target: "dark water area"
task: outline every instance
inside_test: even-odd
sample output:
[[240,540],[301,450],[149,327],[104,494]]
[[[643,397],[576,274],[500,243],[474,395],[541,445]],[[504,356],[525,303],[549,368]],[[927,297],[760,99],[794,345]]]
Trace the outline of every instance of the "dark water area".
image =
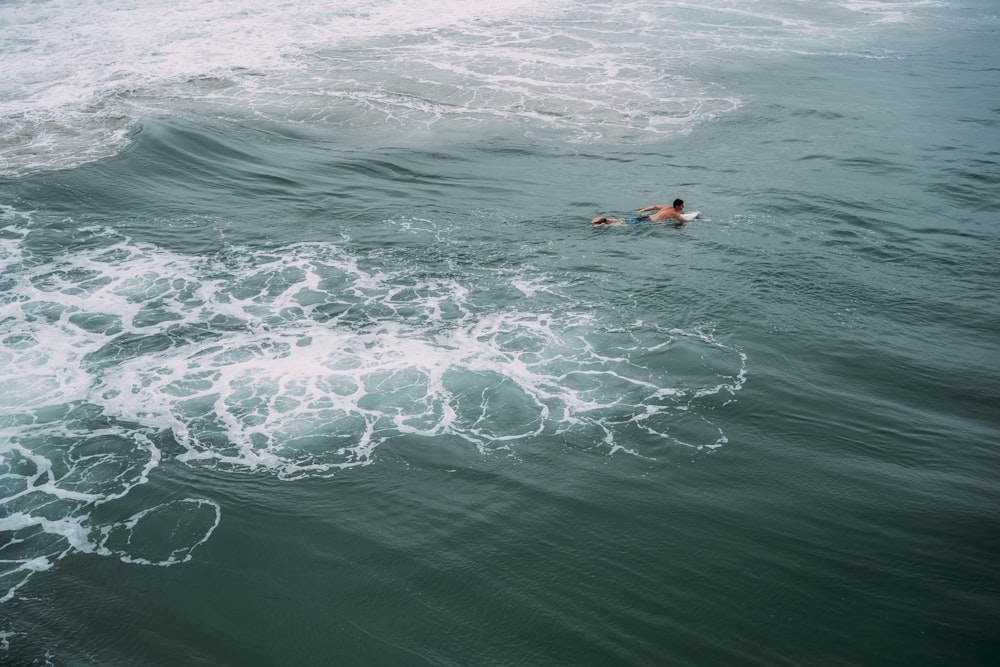
[[[7,13],[15,86],[3,97],[0,203],[0,662],[12,664],[741,665],[994,665],[999,657],[998,479],[1000,137],[993,8],[968,4],[823,2],[807,6],[566,3],[558,9],[513,1],[470,14],[457,2],[449,19],[420,4],[357,2],[341,8],[202,5],[210,41],[180,8],[162,7],[163,40],[125,32],[152,9],[15,4]],[[592,228],[593,215],[624,215],[677,197],[700,216],[687,224]],[[70,59],[111,58],[122,47],[137,64],[73,79]],[[85,9],[124,31],[87,42]],[[34,26],[48,26],[70,49],[61,57],[40,46]],[[278,54],[250,64],[235,56],[248,38]],[[90,104],[55,102],[45,75]]]

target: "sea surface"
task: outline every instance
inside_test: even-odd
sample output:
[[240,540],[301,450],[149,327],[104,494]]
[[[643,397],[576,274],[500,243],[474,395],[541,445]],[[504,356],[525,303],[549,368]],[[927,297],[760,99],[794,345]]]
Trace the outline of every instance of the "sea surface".
[[[570,665],[948,665],[1000,665],[1000,8],[994,0],[337,0],[5,0],[0,3],[0,663],[15,665]],[[593,228],[589,221],[679,199],[701,216],[690,223]]]

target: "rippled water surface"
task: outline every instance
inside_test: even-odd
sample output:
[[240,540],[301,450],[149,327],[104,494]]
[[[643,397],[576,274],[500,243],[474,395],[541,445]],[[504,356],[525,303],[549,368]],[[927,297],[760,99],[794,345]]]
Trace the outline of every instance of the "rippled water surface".
[[[977,2],[589,2],[361,0],[337,3],[187,2],[7,2],[0,18],[0,262],[0,663],[37,664],[991,665],[997,661],[998,398],[1000,147],[995,7]],[[678,197],[701,216],[689,224],[591,228],[594,215],[622,215]]]

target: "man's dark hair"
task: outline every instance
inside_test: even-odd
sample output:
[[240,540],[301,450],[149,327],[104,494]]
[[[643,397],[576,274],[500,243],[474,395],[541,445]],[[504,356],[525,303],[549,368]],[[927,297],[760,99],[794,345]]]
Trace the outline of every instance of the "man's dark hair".
[[679,199],[675,199],[673,203],[673,208],[676,208],[675,209],[680,206],[683,206],[684,204],[683,200]]

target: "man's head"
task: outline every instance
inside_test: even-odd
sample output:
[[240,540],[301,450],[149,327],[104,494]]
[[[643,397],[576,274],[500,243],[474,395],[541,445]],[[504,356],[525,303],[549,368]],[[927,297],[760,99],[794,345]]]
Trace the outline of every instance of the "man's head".
[[684,208],[684,204],[683,200],[679,199],[675,199],[673,203],[673,208],[676,210],[680,210]]

